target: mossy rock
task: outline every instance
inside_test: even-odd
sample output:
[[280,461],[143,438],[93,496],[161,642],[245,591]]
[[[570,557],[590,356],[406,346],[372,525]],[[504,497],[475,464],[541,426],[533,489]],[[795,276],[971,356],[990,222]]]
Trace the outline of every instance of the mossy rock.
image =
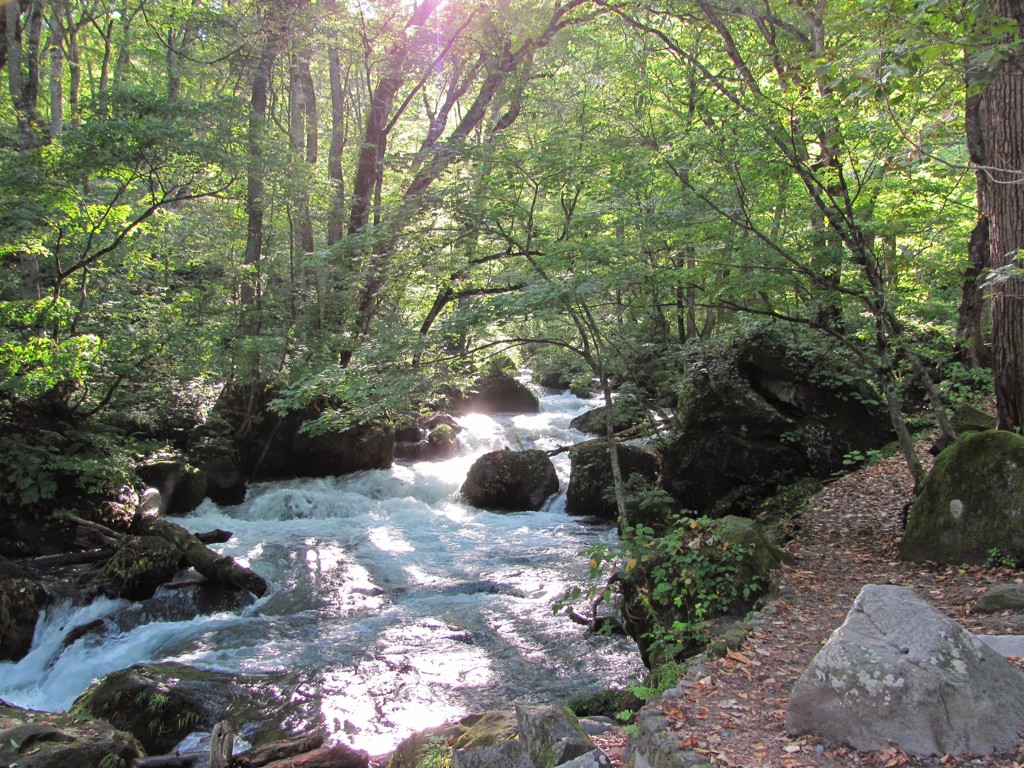
[[432,743],[444,742],[450,750],[491,746],[515,738],[518,732],[518,726],[515,713],[506,711],[488,711],[468,715],[459,720],[417,732],[401,742],[392,754],[388,763],[388,768],[415,768],[419,763]]
[[453,411],[458,415],[473,413],[489,414],[496,413],[539,413],[539,399],[529,388],[507,373],[497,373],[480,379],[475,383],[471,392],[454,403]]
[[[613,496],[613,485],[610,456],[607,444],[601,440],[582,445],[571,452],[570,460],[571,464],[570,478],[566,494],[566,512],[571,515],[587,515],[614,522],[618,520],[618,511]],[[616,447],[621,471],[624,480],[636,474],[653,485],[658,484],[660,464],[658,456],[639,447],[623,444]],[[631,522],[657,522],[637,518]]]
[[509,511],[540,510],[547,498],[558,491],[559,483],[556,471],[551,460],[543,450],[518,451],[504,450],[486,453],[474,462],[461,489],[461,493],[471,505],[484,509]]
[[243,732],[254,746],[281,739],[284,735],[314,732],[323,726],[323,717],[315,700],[299,693],[309,681],[296,673],[245,675],[196,668],[182,664],[169,662],[136,666],[110,674],[79,697],[71,709],[75,715],[102,718],[135,737],[149,754],[165,754],[192,731],[209,731],[220,720],[227,720],[238,733]]
[[787,335],[762,329],[730,343],[704,344],[686,350],[686,371],[677,384],[679,400],[672,429],[661,450],[663,486],[685,508],[702,515],[723,516],[730,514],[750,515],[780,487],[806,476],[824,478],[844,469],[848,455],[879,449],[893,439],[891,425],[877,393],[870,390],[868,374],[848,368],[849,358],[815,338],[797,340]]
[[1019,563],[1024,561],[1024,438],[1011,432],[990,430],[965,434],[938,456],[918,498],[909,511],[907,528],[899,549],[899,556],[907,561],[984,564],[993,549]]
[[120,732],[107,722],[83,718],[78,715],[27,710],[0,702],[0,765],[22,768],[109,768],[113,766],[128,767],[133,759],[142,755],[142,749],[130,736]]
[[995,429],[997,425],[996,417],[974,406],[967,404],[963,404],[957,408],[951,417],[951,423],[955,431],[959,434],[968,432]]
[[153,596],[159,586],[171,580],[181,567],[183,554],[171,542],[156,536],[128,537],[115,553],[106,563],[97,576],[99,587],[116,595],[131,600],[144,600]]

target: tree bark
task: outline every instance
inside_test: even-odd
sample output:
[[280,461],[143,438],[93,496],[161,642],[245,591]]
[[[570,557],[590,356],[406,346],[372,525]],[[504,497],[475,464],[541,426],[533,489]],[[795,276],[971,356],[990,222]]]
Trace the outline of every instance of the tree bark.
[[[1003,272],[993,290],[992,302],[993,322],[993,366],[999,429],[1018,430],[1024,428],[1024,281],[1020,273],[1021,263],[1020,252],[1024,245],[1024,48],[1019,40],[983,92],[981,101],[982,131],[986,158],[982,171],[988,177],[985,186],[986,206],[989,222],[989,270]],[[1016,20],[1019,32],[1024,33],[1024,9],[1019,0],[989,0],[989,9],[994,15]]]

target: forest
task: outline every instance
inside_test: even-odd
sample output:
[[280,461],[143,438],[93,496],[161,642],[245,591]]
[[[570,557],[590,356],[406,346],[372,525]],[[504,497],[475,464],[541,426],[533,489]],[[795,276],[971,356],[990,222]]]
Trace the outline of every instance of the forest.
[[[241,482],[301,473],[267,470],[269,445],[286,422],[310,439],[395,431],[447,409],[488,376],[528,373],[537,384],[601,397],[642,399],[668,425],[666,466],[684,452],[680,421],[694,422],[698,400],[687,377],[700,372],[716,390],[728,351],[764,347],[801,362],[801,377],[849,394],[885,420],[886,439],[847,446],[829,458],[826,474],[877,456],[883,442],[902,458],[918,487],[926,477],[915,442],[930,432],[948,443],[958,432],[949,414],[965,401],[993,405],[1000,431],[1024,428],[1024,8],[1018,0],[5,0],[0,18],[0,518],[12,534],[0,557],[51,555],[66,548],[43,530],[86,518],[106,534],[128,524],[154,463],[177,462],[180,477],[204,473],[198,498]],[[700,510],[667,478],[637,492],[609,408],[606,435],[614,488],[613,517],[633,547],[653,546],[642,512],[649,504],[707,512],[752,510],[723,491]],[[801,474],[792,466],[757,467],[767,479],[757,504]],[[777,444],[804,440],[792,430],[775,434]]]

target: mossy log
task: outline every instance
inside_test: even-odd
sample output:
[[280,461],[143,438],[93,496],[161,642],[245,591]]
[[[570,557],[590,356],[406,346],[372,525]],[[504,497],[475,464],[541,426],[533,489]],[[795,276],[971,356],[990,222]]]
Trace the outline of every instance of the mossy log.
[[141,516],[136,518],[134,527],[138,533],[158,536],[173,544],[182,554],[187,563],[197,571],[207,577],[248,591],[261,598],[268,591],[268,585],[264,579],[249,569],[238,565],[231,557],[218,555],[207,547],[193,534],[186,529],[163,518],[152,516]]
[[318,749],[323,745],[324,739],[322,733],[314,733],[292,739],[274,742],[257,747],[235,756],[240,761],[244,758],[245,764],[251,768],[260,768],[274,762],[292,758]]

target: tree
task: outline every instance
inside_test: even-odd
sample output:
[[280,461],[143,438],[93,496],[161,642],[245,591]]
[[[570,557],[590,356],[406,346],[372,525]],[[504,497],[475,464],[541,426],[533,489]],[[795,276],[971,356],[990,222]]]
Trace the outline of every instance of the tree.
[[1015,28],[1002,38],[1003,45],[987,74],[989,80],[980,97],[981,133],[983,144],[983,160],[978,169],[984,176],[984,205],[988,223],[989,249],[988,269],[997,276],[993,283],[993,358],[999,429],[1024,429],[1024,282],[1019,271],[1021,251],[1024,247],[1024,7],[1013,0],[988,0],[987,9],[994,16],[1011,20]]

